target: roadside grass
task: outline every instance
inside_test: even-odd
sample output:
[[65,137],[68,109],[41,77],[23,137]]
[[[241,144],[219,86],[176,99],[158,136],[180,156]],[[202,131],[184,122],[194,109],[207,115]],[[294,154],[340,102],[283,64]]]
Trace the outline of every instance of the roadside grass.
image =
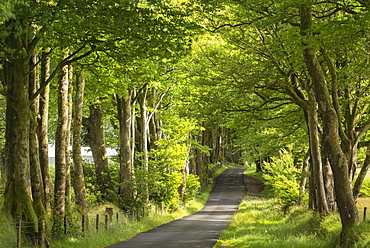
[[[65,238],[65,239],[58,241],[54,241],[50,244],[50,248],[101,248],[129,239],[138,234],[149,230],[155,227],[194,213],[200,210],[204,205],[208,199],[211,190],[214,182],[211,179],[211,183],[200,192],[199,193],[194,200],[190,201],[179,209],[178,211],[172,212],[166,212],[160,213],[153,211],[148,216],[143,218],[138,221],[130,221],[126,219],[109,225],[107,229],[97,232],[93,230],[88,231],[82,236]],[[119,209],[112,205],[106,204],[104,205],[98,206],[90,212],[92,215],[104,213],[106,207],[113,207],[115,211],[119,211]],[[224,166],[216,171],[213,176],[214,178],[231,166]],[[14,238],[10,244],[8,247],[13,247],[15,243]],[[25,248],[30,246],[21,246]]]
[[[17,239],[16,235],[15,228],[11,228],[14,226],[12,225],[4,224],[0,224],[0,247],[15,247],[16,243],[17,243]],[[11,219],[7,216],[3,215],[3,213],[0,213],[0,223],[12,223]]]
[[193,200],[188,203],[179,210],[175,212],[170,212],[158,213],[154,212],[138,221],[127,221],[111,224],[106,230],[102,230],[98,232],[91,231],[86,233],[84,237],[77,238],[73,237],[59,241],[53,242],[50,246],[50,248],[101,248],[129,239],[138,234],[149,230],[160,225],[161,225],[182,217],[196,212],[202,208],[208,199],[211,188],[211,185],[203,191]]
[[274,198],[254,198],[252,199],[246,199],[242,202],[239,210],[233,219],[229,227],[224,230],[219,239],[215,247],[260,247],[262,248],[267,247],[271,248],[292,247],[302,248],[307,247],[317,248],[322,247],[334,247],[339,235],[341,227],[339,217],[335,215],[328,216],[323,220],[316,214],[302,207],[297,207],[291,210],[288,214],[284,215],[278,200]]
[[[323,218],[316,213],[307,209],[304,205],[291,208],[286,214],[282,211],[282,207],[277,198],[253,198],[243,200],[238,211],[233,218],[230,224],[220,236],[214,248],[229,247],[235,247],[242,248],[246,247],[257,248],[326,248],[339,247],[339,240],[341,229],[341,222],[338,214],[332,214]],[[355,239],[352,247],[370,247],[370,223],[368,219],[351,230]],[[363,208],[370,205],[370,198],[359,198],[358,207],[361,214],[363,214]],[[254,172],[254,168],[248,168],[245,173],[262,181],[263,180],[260,174]],[[272,196],[271,189],[266,186],[262,196]]]

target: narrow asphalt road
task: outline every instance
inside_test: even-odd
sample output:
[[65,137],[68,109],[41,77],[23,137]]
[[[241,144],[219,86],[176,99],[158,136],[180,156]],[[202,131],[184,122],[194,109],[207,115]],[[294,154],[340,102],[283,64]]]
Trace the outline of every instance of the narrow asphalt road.
[[228,225],[231,218],[237,210],[242,199],[246,195],[246,190],[243,178],[243,174],[244,168],[229,168],[222,173],[217,179],[206,204],[201,210],[196,213],[160,226],[149,231],[139,234],[131,239],[108,247],[106,248],[170,248],[174,247],[179,248],[188,248],[213,247],[223,229]]

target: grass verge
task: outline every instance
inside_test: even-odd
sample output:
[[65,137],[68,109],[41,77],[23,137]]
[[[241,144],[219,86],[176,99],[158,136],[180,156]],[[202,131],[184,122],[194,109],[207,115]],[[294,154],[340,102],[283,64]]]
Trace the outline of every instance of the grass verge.
[[[137,222],[133,221],[129,221],[110,225],[108,229],[100,231],[97,233],[92,231],[87,233],[84,237],[78,238],[70,238],[57,242],[53,242],[50,246],[50,248],[99,248],[111,245],[129,239],[139,233],[147,231],[155,227],[169,222],[187,215],[192,214],[198,211],[203,207],[207,200],[210,192],[212,188],[212,184],[211,184],[201,192],[200,192],[196,198],[188,203],[178,211],[171,213],[153,213]],[[225,166],[216,171],[213,177],[216,177],[230,166]]]
[[178,211],[171,213],[153,213],[148,216],[143,218],[139,221],[130,221],[112,224],[106,230],[102,230],[98,232],[90,231],[83,237],[78,238],[72,237],[61,241],[53,242],[50,246],[50,248],[99,248],[108,246],[129,239],[139,233],[147,231],[155,227],[193,213],[201,209],[204,205],[208,198],[211,187],[209,187],[201,193],[192,201],[187,204]]
[[307,247],[317,248],[322,247],[333,247],[339,236],[341,226],[340,221],[337,215],[333,215],[329,216],[323,220],[316,214],[301,207],[294,208],[288,214],[284,215],[280,205],[276,198],[254,198],[243,201],[238,212],[234,217],[229,227],[224,230],[219,239],[215,247],[267,247],[271,248],[292,247],[302,248]]
[[[338,214],[332,214],[322,218],[316,213],[302,206],[292,207],[288,213],[284,214],[282,207],[277,198],[254,198],[243,200],[238,211],[233,218],[230,224],[220,236],[214,248],[229,247],[235,247],[242,248],[246,247],[257,248],[327,248],[340,247],[339,240],[341,229],[341,222]],[[367,220],[352,229],[355,239],[351,247],[363,248],[370,247],[370,222]],[[263,181],[260,174],[254,172],[254,168],[250,168],[244,173]],[[368,200],[364,199],[359,199],[359,209],[367,204]],[[271,189],[266,186],[263,196],[271,196]]]

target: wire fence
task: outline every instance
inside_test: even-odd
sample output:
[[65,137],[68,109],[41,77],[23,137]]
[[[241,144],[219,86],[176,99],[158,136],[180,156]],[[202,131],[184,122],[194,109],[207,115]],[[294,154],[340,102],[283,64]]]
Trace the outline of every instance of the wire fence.
[[[113,224],[127,223],[129,221],[137,221],[143,216],[140,211],[121,213],[123,212],[114,212],[113,208],[106,208],[106,214],[98,214],[86,216],[72,217],[65,217],[58,221],[49,224],[45,220],[41,220],[38,222],[27,222],[21,221],[10,223],[6,223],[0,224],[0,248],[10,248],[14,247],[18,248],[23,247],[48,247],[50,242],[46,235],[47,230],[52,232],[52,240],[60,240],[69,237],[79,237],[83,236],[88,232],[97,232],[108,229],[109,226]],[[153,210],[157,212],[163,211],[163,206],[156,206]]]

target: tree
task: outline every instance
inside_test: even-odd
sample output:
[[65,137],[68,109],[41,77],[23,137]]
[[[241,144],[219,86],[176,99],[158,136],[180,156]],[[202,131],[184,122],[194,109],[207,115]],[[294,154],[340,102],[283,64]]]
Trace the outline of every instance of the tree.
[[[303,52],[307,68],[315,88],[315,94],[319,107],[324,126],[323,127],[324,143],[334,175],[335,189],[338,206],[344,232],[350,227],[355,224],[358,224],[360,221],[356,205],[354,200],[348,172],[348,157],[346,157],[341,147],[339,134],[338,131],[340,127],[338,120],[337,112],[331,101],[330,94],[326,84],[326,77],[316,55],[316,52],[310,43],[303,41],[305,46]],[[312,21],[311,6],[300,6],[301,30],[301,35],[309,37],[312,36]],[[344,240],[345,245],[349,240]]]
[[55,176],[54,199],[54,205],[53,209],[54,217],[58,224],[56,228],[59,230],[61,222],[67,210],[66,208],[68,195],[67,194],[68,167],[70,166],[67,159],[67,151],[69,148],[68,143],[69,133],[68,118],[69,108],[68,95],[69,83],[68,66],[64,66],[61,71],[59,76],[58,89],[58,110],[57,127],[55,139],[56,139],[55,152]]
[[83,70],[76,75],[75,92],[73,113],[72,134],[73,139],[72,144],[73,167],[74,177],[74,181],[73,183],[75,195],[75,201],[77,205],[81,207],[81,211],[83,215],[87,216],[86,189],[85,188],[85,180],[83,168],[83,163],[81,151],[82,143],[82,138],[81,129],[82,127],[83,109],[84,89],[85,85],[85,80]]

